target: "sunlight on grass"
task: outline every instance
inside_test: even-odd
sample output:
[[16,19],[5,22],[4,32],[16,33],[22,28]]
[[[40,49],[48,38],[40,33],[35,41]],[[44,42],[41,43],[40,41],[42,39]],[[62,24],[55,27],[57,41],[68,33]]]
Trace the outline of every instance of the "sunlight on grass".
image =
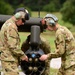
[[21,40],[21,44],[22,44],[30,33],[28,32],[19,32],[19,33]]
[[50,75],[57,75],[58,69],[50,68]]
[[[39,12],[38,11],[34,11],[33,13],[32,11],[32,16],[30,17],[39,17]],[[40,17],[44,17],[47,13],[48,12],[40,12]]]

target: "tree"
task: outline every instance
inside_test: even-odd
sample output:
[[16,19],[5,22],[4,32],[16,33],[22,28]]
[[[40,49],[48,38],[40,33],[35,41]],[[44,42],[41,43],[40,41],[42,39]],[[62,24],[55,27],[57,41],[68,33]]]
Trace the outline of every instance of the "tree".
[[60,10],[62,14],[62,18],[64,21],[72,23],[74,26],[75,24],[75,0],[68,0],[63,4],[63,8],[60,9],[62,10]]
[[61,0],[53,0],[51,1],[43,7],[43,11],[44,10],[48,12],[55,12],[59,11],[61,6],[60,1]]
[[0,14],[9,14],[9,15],[13,13],[13,9],[11,5],[7,3],[2,0],[0,2]]

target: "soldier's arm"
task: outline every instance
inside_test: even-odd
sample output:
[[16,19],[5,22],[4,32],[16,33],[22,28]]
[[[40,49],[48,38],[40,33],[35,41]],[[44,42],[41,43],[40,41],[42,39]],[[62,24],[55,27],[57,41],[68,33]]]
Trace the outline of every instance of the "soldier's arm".
[[61,34],[56,35],[58,36],[56,40],[57,40],[56,46],[56,50],[55,53],[49,53],[48,56],[49,59],[54,58],[61,57],[65,52],[65,39],[64,35],[60,33]]
[[50,53],[51,47],[50,49],[50,44],[46,39],[41,36],[40,35],[41,41],[41,45],[40,46],[41,48],[45,53],[46,54]]
[[1,59],[1,53],[3,49],[3,44],[0,36],[0,61]]
[[25,57],[26,56],[22,50],[21,51],[20,45],[20,41],[18,33],[15,29],[11,27],[12,28],[8,28],[7,33],[7,39],[8,41],[7,42],[8,46],[10,49],[13,55],[17,56],[18,58],[18,56],[21,57]]
[[29,49],[29,45],[30,46],[28,41],[26,39],[22,44],[21,48],[23,52],[25,52]]

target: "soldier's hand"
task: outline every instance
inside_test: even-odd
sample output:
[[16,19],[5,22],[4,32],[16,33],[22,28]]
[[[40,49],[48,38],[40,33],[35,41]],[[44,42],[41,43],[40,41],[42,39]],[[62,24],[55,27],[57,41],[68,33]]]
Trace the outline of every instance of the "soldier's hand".
[[22,57],[23,62],[24,60],[28,62],[28,57],[26,56],[24,57]]
[[45,55],[43,55],[39,58],[42,62],[43,61],[47,60],[48,56],[49,55],[43,54]]

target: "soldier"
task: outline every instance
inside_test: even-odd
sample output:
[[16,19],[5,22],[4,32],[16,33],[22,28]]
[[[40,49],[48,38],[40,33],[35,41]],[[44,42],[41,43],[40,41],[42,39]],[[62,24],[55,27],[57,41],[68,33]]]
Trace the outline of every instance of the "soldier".
[[22,9],[20,8],[22,10],[19,11],[18,9],[16,12],[13,16],[4,23],[1,29],[0,40],[1,38],[2,45],[0,45],[1,47],[0,46],[1,50],[1,59],[2,67],[4,75],[19,75],[18,64],[18,58],[20,58],[22,60],[28,61],[28,58],[21,49],[20,46],[20,39],[17,26],[24,25],[25,21],[29,19],[24,16],[27,16],[27,12],[28,14],[27,9],[26,11],[23,7]]
[[59,75],[75,75],[75,40],[72,34],[68,29],[68,28],[65,27],[58,24],[58,19],[55,15],[51,14],[47,14],[44,18],[46,21],[47,29],[51,31],[55,31],[56,32],[55,39],[56,37],[55,41],[56,49],[55,53],[50,53],[46,55],[41,56],[40,59],[43,60],[54,58],[62,57],[61,58],[61,62],[62,60],[61,64],[61,68],[60,68],[58,73],[56,74]]
[[[44,38],[40,36],[41,40],[40,48],[43,50],[45,54],[51,53],[50,52],[50,45],[48,41]],[[25,41],[23,43],[21,47],[21,48],[25,53],[29,48],[30,36],[30,34]],[[50,75],[50,60],[46,60],[45,64],[46,62],[46,67],[44,68],[46,68],[42,75]]]

